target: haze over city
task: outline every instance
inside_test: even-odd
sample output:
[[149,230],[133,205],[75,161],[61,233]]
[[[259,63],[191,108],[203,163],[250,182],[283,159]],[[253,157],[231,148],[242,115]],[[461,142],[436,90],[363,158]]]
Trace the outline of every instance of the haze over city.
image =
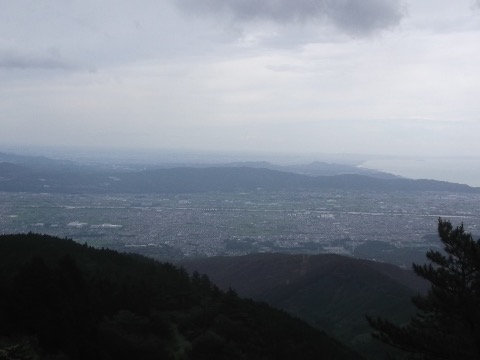
[[[199,3],[191,0],[139,1],[133,3],[109,1],[27,1],[19,2],[3,1],[0,16],[0,141],[4,148],[34,146],[74,146],[102,148],[131,148],[229,152],[247,152],[294,154],[355,154],[388,156],[382,163],[371,162],[366,164],[405,176],[432,177],[436,170],[424,175],[426,158],[435,158],[436,168],[448,168],[435,178],[478,185],[477,176],[479,145],[477,138],[480,129],[478,96],[480,80],[480,2],[472,0],[411,1],[381,0],[356,1],[300,0],[257,1],[213,0]],[[388,168],[389,156],[400,156],[415,160],[415,171],[403,171]],[[460,158],[462,170],[448,171]],[[457,179],[448,178],[448,173],[457,173]]]

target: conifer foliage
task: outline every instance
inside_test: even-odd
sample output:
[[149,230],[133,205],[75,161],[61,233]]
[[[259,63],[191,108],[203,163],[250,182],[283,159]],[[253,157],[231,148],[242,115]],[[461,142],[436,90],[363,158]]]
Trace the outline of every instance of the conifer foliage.
[[463,224],[454,228],[448,220],[438,219],[438,233],[443,246],[443,251],[429,250],[426,255],[430,263],[422,265],[413,264],[414,272],[431,283],[430,291],[424,296],[417,295],[412,300],[418,311],[417,315],[405,326],[398,326],[385,319],[366,317],[374,330],[373,336],[388,344],[405,351],[411,359],[480,359],[480,240],[475,241],[470,233],[465,232]]
[[67,239],[31,233],[12,235],[0,235],[0,360],[25,360],[30,359],[69,360],[97,359],[101,360],[200,359],[360,359],[360,356],[320,331],[265,304],[239,298],[233,290],[224,292],[211,283],[207,276],[196,273],[190,275],[183,269],[167,263],[161,263],[138,255],[122,254],[106,249],[95,249]]

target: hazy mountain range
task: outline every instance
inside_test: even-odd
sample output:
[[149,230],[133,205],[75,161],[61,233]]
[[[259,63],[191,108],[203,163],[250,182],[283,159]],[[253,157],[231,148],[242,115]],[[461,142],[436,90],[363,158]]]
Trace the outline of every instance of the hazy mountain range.
[[65,193],[189,193],[215,191],[224,192],[266,190],[279,191],[312,190],[327,189],[332,190],[431,191],[480,192],[480,188],[475,188],[465,185],[432,180],[415,180],[396,177],[393,175],[351,166],[325,163],[313,163],[308,165],[288,166],[279,166],[262,162],[225,164],[213,166],[179,167],[153,166],[149,167],[95,166],[45,158],[0,154],[0,191],[52,192]]
[[266,161],[247,161],[245,162],[235,162],[216,164],[197,164],[193,163],[189,164],[185,163],[179,163],[174,165],[170,164],[161,166],[158,168],[179,168],[192,167],[196,168],[229,167],[236,167],[259,168],[291,173],[314,176],[328,176],[350,174],[364,175],[376,178],[389,179],[400,178],[400,177],[392,174],[380,171],[359,167],[352,165],[315,161],[307,164],[289,165],[278,165],[270,163]]

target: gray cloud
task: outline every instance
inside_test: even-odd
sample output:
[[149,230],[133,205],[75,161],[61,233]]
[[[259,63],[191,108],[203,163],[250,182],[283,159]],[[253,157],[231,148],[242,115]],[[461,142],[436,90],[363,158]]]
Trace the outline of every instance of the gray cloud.
[[376,31],[386,29],[398,25],[404,14],[404,9],[401,0],[276,0],[205,0],[201,1],[195,0],[174,0],[181,9],[191,13],[229,16],[237,22],[246,22],[260,20],[271,21],[280,25],[299,23],[317,23],[330,22],[343,31],[355,35],[366,35]]
[[65,61],[54,51],[50,51],[43,54],[26,53],[14,50],[4,50],[0,49],[0,68],[9,69],[22,69],[24,70],[29,69],[52,70],[67,70],[74,69],[75,66]]
[[379,30],[390,28],[398,24],[404,15],[404,7],[400,1],[392,0],[329,0],[326,9],[327,16],[340,28],[350,33],[359,34],[367,34]]

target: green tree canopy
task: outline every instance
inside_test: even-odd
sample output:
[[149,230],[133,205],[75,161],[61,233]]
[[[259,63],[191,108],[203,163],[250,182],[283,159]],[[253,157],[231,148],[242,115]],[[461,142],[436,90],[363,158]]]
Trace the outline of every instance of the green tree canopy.
[[415,359],[480,359],[480,240],[475,241],[470,233],[465,232],[463,224],[454,228],[449,221],[438,219],[438,233],[443,246],[443,251],[429,250],[426,255],[430,263],[422,265],[413,264],[413,269],[415,273],[429,281],[431,285],[430,289],[425,296],[418,295],[411,300],[418,309],[417,315],[413,317],[408,325],[398,326],[385,319],[366,317],[374,330],[373,336],[388,344],[405,351],[408,357]]

